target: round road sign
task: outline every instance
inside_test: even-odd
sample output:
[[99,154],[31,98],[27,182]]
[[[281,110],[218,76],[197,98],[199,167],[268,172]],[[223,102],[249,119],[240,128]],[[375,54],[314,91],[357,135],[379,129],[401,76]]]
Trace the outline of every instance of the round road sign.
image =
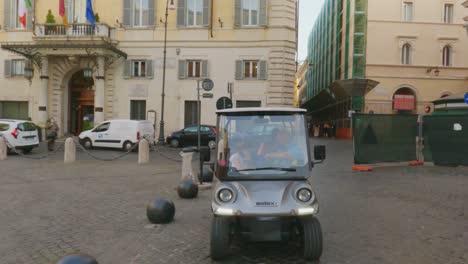
[[233,107],[232,100],[230,98],[226,97],[222,97],[218,99],[216,103],[217,110],[219,110],[228,109]]
[[214,87],[214,82],[210,79],[203,79],[202,84],[202,89],[208,92],[209,91],[211,91]]

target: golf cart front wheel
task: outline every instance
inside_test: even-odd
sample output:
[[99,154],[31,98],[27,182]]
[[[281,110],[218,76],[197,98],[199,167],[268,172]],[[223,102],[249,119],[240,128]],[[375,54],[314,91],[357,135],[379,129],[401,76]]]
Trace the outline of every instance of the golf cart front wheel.
[[323,240],[321,227],[320,223],[317,218],[313,217],[307,217],[302,219],[301,220],[302,229],[303,249],[303,255],[305,259],[310,260],[319,260],[321,256],[323,247]]
[[225,217],[212,217],[211,236],[211,258],[214,260],[220,260],[228,256],[230,253],[231,238],[230,225],[231,225],[229,219]]

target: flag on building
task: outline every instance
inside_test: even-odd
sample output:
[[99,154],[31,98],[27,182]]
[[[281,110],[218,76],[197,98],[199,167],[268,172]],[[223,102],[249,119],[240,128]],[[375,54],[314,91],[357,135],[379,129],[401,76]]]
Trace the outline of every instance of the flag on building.
[[94,26],[95,24],[95,17],[93,9],[91,0],[87,0],[86,5],[86,18],[90,23],[90,24]]
[[32,7],[30,0],[19,0],[18,3],[18,16],[20,24],[25,28],[26,28],[27,20],[27,9],[31,9]]
[[68,21],[65,9],[65,3],[64,1],[66,0],[59,0],[59,14],[62,18],[62,22],[65,27],[68,27]]

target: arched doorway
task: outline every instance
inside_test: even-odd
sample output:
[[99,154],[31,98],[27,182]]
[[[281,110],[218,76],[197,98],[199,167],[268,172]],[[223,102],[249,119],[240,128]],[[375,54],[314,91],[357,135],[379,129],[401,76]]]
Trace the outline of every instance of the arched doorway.
[[396,113],[403,114],[410,114],[415,113],[416,109],[416,95],[413,89],[406,87],[404,87],[399,89],[394,93],[393,98],[393,109]]
[[83,70],[80,70],[72,75],[68,85],[69,89],[69,125],[69,132],[75,135],[77,135],[84,130],[88,129],[93,124],[94,116],[94,92],[93,88],[94,84],[94,80],[91,78],[85,78]]

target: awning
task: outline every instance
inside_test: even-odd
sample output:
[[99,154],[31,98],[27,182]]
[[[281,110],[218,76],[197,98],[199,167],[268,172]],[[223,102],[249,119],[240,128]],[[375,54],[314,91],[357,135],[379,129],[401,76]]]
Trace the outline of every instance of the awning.
[[323,90],[318,94],[304,103],[301,107],[306,108],[310,111],[313,112],[325,109],[330,106],[333,106],[340,102],[343,102],[347,100],[351,97],[362,97],[377,86],[379,82],[373,80],[367,79],[360,79],[356,79],[338,80],[332,83],[330,89]]
[[106,58],[106,64],[109,65],[121,58],[127,58],[127,54],[116,47],[114,43],[103,41],[88,41],[84,42],[80,41],[75,41],[55,42],[52,41],[48,42],[43,42],[39,43],[29,42],[13,42],[1,43],[1,48],[14,53],[19,54],[32,61],[40,68],[40,58],[44,56],[102,56]]
[[353,96],[364,96],[373,89],[380,83],[371,79],[354,78],[356,79],[338,80],[331,85],[331,89],[337,100],[347,98]]

